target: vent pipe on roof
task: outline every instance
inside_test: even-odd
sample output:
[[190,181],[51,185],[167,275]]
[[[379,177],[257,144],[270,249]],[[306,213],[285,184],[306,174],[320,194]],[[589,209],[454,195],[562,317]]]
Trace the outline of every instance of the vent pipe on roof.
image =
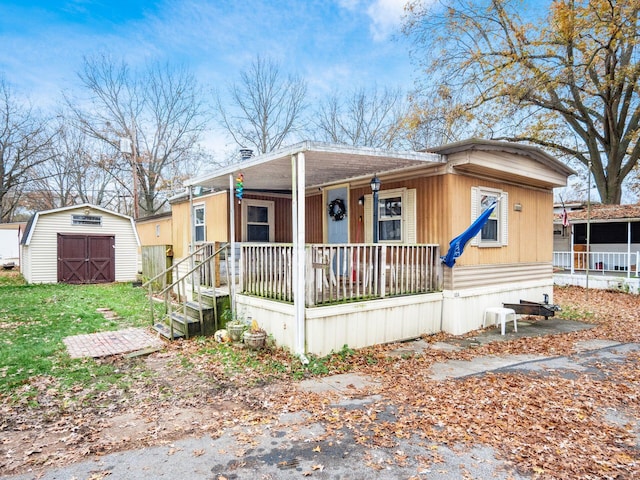
[[253,150],[248,148],[244,148],[244,147],[239,150],[241,160],[247,160],[253,157]]

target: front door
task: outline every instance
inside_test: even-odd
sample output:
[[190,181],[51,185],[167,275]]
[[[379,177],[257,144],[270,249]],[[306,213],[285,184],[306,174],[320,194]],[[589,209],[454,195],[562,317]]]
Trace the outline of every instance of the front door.
[[326,214],[328,218],[327,225],[327,243],[348,243],[349,239],[348,234],[348,197],[348,189],[345,187],[336,188],[327,191],[327,207]]
[[109,283],[115,281],[115,237],[111,235],[71,235],[58,234],[58,282],[78,284],[83,283]]
[[[348,216],[349,212],[348,205],[348,191],[347,187],[340,187],[326,191],[327,207],[325,215],[327,215],[327,242],[331,244],[343,244],[349,242],[349,225]],[[341,258],[341,255],[336,253],[330,260],[332,265],[332,273],[339,275],[345,275],[347,268],[345,258]]]

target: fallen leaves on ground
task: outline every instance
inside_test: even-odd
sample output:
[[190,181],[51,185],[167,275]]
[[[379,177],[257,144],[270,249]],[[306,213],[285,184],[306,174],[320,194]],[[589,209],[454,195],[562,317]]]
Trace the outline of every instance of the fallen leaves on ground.
[[[374,470],[411,460],[397,448],[398,440],[418,438],[424,446],[424,456],[414,459],[422,469],[434,469],[443,461],[437,446],[484,445],[493,447],[500,457],[522,473],[538,478],[640,478],[639,434],[640,356],[633,354],[614,368],[603,364],[598,375],[589,372],[524,374],[518,373],[496,373],[442,381],[430,379],[430,367],[437,362],[469,359],[479,355],[534,354],[553,356],[575,354],[577,341],[607,339],[622,342],[640,342],[640,296],[574,287],[555,288],[553,301],[562,307],[561,316],[594,324],[594,329],[543,337],[522,338],[454,351],[427,349],[421,354],[400,358],[387,355],[394,346],[387,345],[336,354],[316,371],[308,370],[308,376],[357,371],[376,379],[375,386],[353,391],[354,398],[377,393],[379,400],[356,409],[337,408],[335,396],[298,391],[292,357],[279,350],[259,352],[242,368],[230,371],[219,355],[235,354],[232,350],[207,349],[212,339],[195,339],[168,344],[166,350],[138,360],[113,357],[104,362],[115,362],[128,381],[105,391],[78,391],[61,395],[52,377],[35,377],[16,395],[23,400],[0,398],[0,471],[16,473],[66,464],[90,456],[150,445],[167,444],[180,438],[208,434],[215,438],[228,431],[235,435],[239,455],[252,446],[261,428],[275,423],[282,412],[308,412],[309,423],[322,422],[325,438],[331,442],[349,430],[356,442],[372,449],[390,449],[384,462],[372,455],[364,460]],[[440,334],[425,338],[429,342],[453,341],[450,336]],[[279,367],[268,374],[259,366],[271,362]],[[326,467],[316,463],[307,474]],[[26,452],[20,445],[32,445]]]

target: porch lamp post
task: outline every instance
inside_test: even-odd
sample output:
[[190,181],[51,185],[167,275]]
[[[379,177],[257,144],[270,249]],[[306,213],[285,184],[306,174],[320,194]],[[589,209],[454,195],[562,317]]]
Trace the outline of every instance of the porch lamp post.
[[373,243],[378,243],[379,238],[378,219],[378,193],[381,186],[381,181],[375,174],[372,180],[371,179],[370,186],[372,191],[373,197]]

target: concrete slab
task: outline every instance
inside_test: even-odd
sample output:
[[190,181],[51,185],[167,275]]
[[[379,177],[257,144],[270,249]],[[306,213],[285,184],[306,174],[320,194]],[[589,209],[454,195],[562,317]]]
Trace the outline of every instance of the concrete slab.
[[512,367],[520,371],[535,372],[565,371],[582,372],[587,371],[587,368],[581,365],[569,357],[558,357],[554,358],[543,359],[540,361],[535,361],[507,367]]
[[345,394],[352,394],[360,390],[370,386],[374,386],[378,383],[369,376],[356,373],[347,373],[345,374],[340,374],[327,377],[307,380],[303,381],[299,384],[299,388],[305,391],[316,393],[321,393],[329,391]]
[[434,350],[445,351],[450,352],[463,350],[462,346],[449,343],[445,342],[437,342],[430,345],[430,348]]
[[474,336],[452,338],[445,342],[459,347],[466,348],[481,346],[489,343],[509,341],[519,338],[547,336],[584,330],[594,328],[595,325],[587,323],[568,320],[552,317],[548,319],[541,319],[537,320],[531,317],[524,317],[527,319],[518,319],[518,332],[513,331],[512,328],[507,328],[505,335],[501,335],[501,331],[500,326],[495,326],[479,331]]
[[524,355],[490,356],[477,357],[471,360],[452,360],[432,365],[431,370],[431,378],[435,380],[444,380],[452,378],[457,378],[500,369],[510,366],[539,360],[546,359],[547,357],[535,355]]
[[[556,357],[530,362],[526,362],[514,365],[504,367],[500,371],[515,371],[545,373],[560,373],[568,377],[577,372],[587,372],[591,374],[605,376],[602,366],[607,364],[614,365],[624,361],[629,353],[640,351],[640,344],[636,343],[631,343],[621,344],[616,342],[615,344],[607,347],[593,350],[585,350],[569,356]],[[598,345],[595,341],[592,345]]]
[[429,348],[430,348],[430,344],[421,339],[417,339],[419,340],[410,341],[402,343],[395,349],[387,353],[387,356],[392,357],[403,357],[413,355],[419,355]]
[[594,339],[590,340],[580,341],[575,343],[575,347],[578,352],[582,352],[592,350],[600,349],[620,345],[620,342],[610,340],[600,339]]

